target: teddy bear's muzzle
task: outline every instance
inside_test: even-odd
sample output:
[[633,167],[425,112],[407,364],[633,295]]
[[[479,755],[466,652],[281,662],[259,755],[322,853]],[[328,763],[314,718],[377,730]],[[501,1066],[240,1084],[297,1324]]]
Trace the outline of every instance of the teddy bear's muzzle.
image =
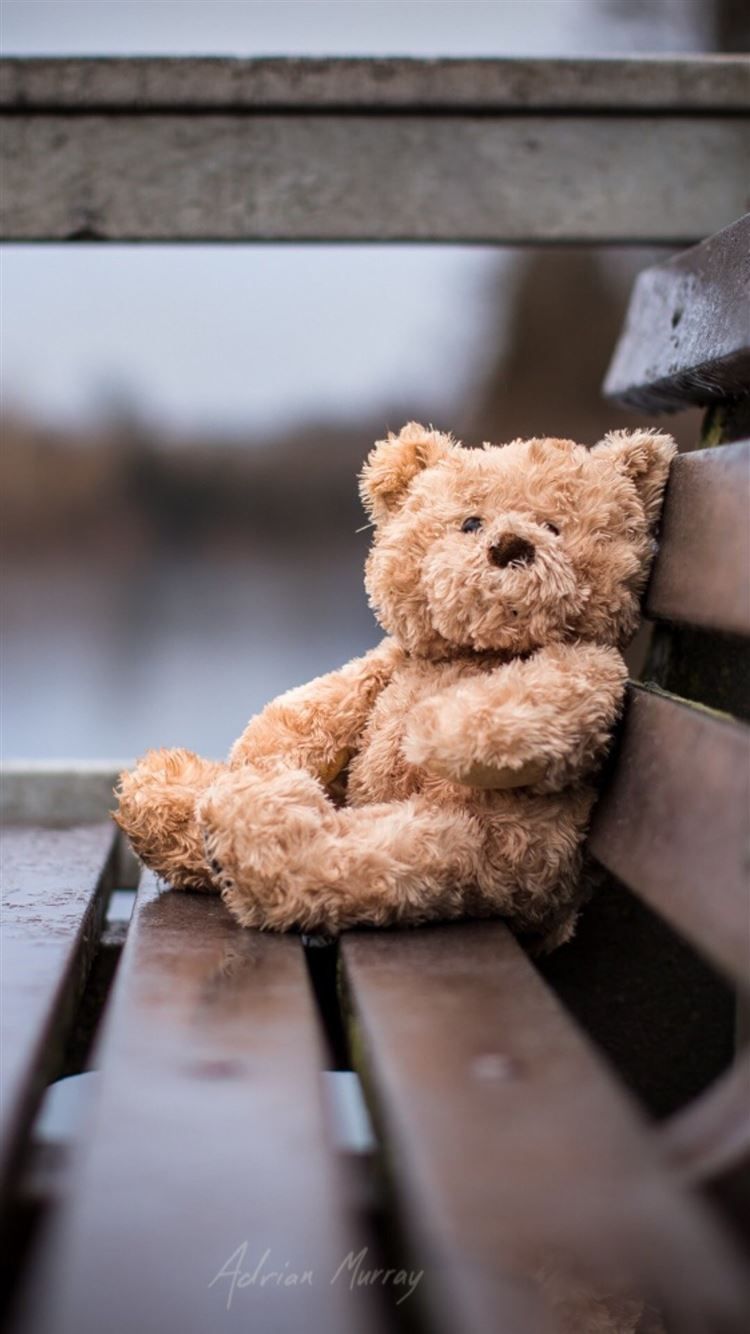
[[499,568],[503,569],[510,565],[530,565],[535,560],[536,550],[533,544],[520,536],[512,534],[504,534],[488,548],[488,558],[491,563]]

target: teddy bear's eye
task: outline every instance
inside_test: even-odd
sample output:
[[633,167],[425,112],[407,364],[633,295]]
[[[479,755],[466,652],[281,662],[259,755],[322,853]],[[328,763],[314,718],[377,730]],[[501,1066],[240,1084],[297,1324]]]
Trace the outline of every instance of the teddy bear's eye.
[[543,521],[541,524],[555,535],[560,535],[560,529],[553,523],[549,521]]
[[468,533],[477,531],[482,528],[482,519],[477,516],[471,516],[464,520],[461,526],[461,531],[464,533]]

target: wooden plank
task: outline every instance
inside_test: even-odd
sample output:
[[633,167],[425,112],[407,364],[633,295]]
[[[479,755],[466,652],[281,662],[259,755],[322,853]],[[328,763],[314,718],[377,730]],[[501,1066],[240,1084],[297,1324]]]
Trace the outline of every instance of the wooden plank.
[[0,106],[12,109],[202,109],[326,109],[509,110],[655,110],[668,112],[748,110],[750,61],[742,55],[647,57],[632,58],[556,59],[261,58],[257,59],[205,58],[74,59],[14,58],[0,61]]
[[66,826],[103,820],[114,807],[113,789],[120,773],[131,765],[132,761],[90,761],[51,763],[47,761],[37,763],[26,761],[4,763],[0,772],[0,824],[25,824]]
[[584,242],[638,242],[683,244],[722,227],[746,206],[750,118],[739,116],[542,115],[342,114],[144,114],[139,112],[103,114],[5,114],[2,126],[0,233],[5,240],[216,241],[430,241],[471,243]]
[[[603,387],[606,396],[634,407],[658,411],[694,403],[703,405],[750,391],[750,213],[700,245],[666,263],[642,271],[634,287],[622,336],[615,350]],[[745,199],[736,212],[743,213],[750,205],[747,184],[748,145],[744,150]]]
[[[426,1273],[422,1297],[436,1331],[538,1330],[542,1325],[508,1315],[508,1284],[515,1280],[522,1290],[547,1264],[554,1290],[567,1265],[637,1282],[664,1301],[677,1329],[715,1331],[742,1321],[741,1306],[731,1310],[734,1279],[722,1270],[721,1248],[709,1224],[667,1179],[633,1108],[501,923],[487,922],[424,928],[411,932],[352,933],[341,940],[344,970],[354,1017],[355,1050],[382,1139],[400,1223]],[[582,1318],[564,1328],[588,1328]],[[728,1298],[728,1307],[720,1312],[713,1304]]]
[[646,613],[651,617],[676,621],[750,637],[750,440],[676,457],[672,466],[662,515],[660,545],[647,594]]
[[614,1065],[619,1077],[657,1121],[678,1112],[723,1074],[734,1055],[736,992],[734,987],[624,885],[601,871],[595,895],[582,914],[573,941],[537,961],[540,971],[566,1009]]
[[[348,1292],[348,1272],[336,1283],[330,1281],[350,1249],[359,1250],[347,1221],[323,1122],[319,1037],[300,939],[265,935],[238,928],[218,898],[160,891],[149,875],[141,885],[100,1050],[101,1084],[97,1105],[75,1175],[75,1187],[49,1243],[49,1273],[33,1282],[22,1328],[41,1334],[115,1334],[255,1330],[330,1332],[369,1328],[370,1289]],[[233,1271],[251,1278],[231,1284]]]
[[46,1082],[55,1074],[67,1028],[95,948],[109,887],[106,871],[114,847],[116,831],[110,824],[58,830],[3,828],[1,868],[2,892],[0,1047],[2,1054],[2,1077],[0,1091],[0,1193],[4,1196],[18,1164],[18,1156]]
[[745,981],[750,963],[750,889],[747,854],[750,843],[750,729],[658,692],[631,686],[617,759],[593,820],[588,844],[596,859],[633,890],[699,950],[731,976]]
[[750,1251],[750,1050],[743,1050],[723,1077],[677,1115],[671,1118],[660,1130],[664,1151],[673,1167],[690,1187],[703,1189],[730,1219]]
[[[719,1080],[686,1108],[666,1122],[661,1131],[666,1152],[691,1185],[705,1185],[727,1177],[744,1168],[746,1187],[750,1187],[750,1050],[745,1050]],[[747,1220],[750,1225],[750,1191],[746,1199]]]

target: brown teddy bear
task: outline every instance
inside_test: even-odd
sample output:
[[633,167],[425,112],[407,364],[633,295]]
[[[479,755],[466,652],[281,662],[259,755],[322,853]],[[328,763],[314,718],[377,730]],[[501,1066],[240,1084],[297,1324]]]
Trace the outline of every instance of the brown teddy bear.
[[224,766],[180,750],[151,752],[120,781],[118,821],[143,861],[176,888],[220,890],[237,920],[250,927],[315,931],[498,914],[557,945],[571,933],[580,897],[581,848],[595,793],[591,780],[605,752],[623,700],[626,670],[620,651],[636,627],[674,442],[666,434],[613,432],[590,450],[565,439],[534,439],[472,449],[414,423],[375,446],[362,472],[361,493],[375,530],[365,572],[369,599],[388,637],[365,656],[276,699],[249,723]]

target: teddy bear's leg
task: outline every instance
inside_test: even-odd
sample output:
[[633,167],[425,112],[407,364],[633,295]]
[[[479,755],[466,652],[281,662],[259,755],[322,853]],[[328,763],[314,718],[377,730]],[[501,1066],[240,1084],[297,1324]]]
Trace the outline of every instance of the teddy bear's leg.
[[354,808],[336,809],[326,797],[319,782],[301,769],[266,777],[247,770],[223,775],[200,802],[197,810],[206,834],[207,856],[222,869],[218,876],[227,905],[243,925],[274,929],[336,930],[359,924],[415,923],[433,918],[453,918],[465,911],[465,892],[472,885],[483,848],[480,824],[463,810],[432,806],[421,798]]
[[225,770],[225,765],[204,760],[186,750],[158,750],[148,752],[133,770],[122,774],[116,792],[119,802],[115,818],[143,862],[177,889],[216,891],[217,887],[206,859],[203,834],[196,820],[195,809],[196,801]]

